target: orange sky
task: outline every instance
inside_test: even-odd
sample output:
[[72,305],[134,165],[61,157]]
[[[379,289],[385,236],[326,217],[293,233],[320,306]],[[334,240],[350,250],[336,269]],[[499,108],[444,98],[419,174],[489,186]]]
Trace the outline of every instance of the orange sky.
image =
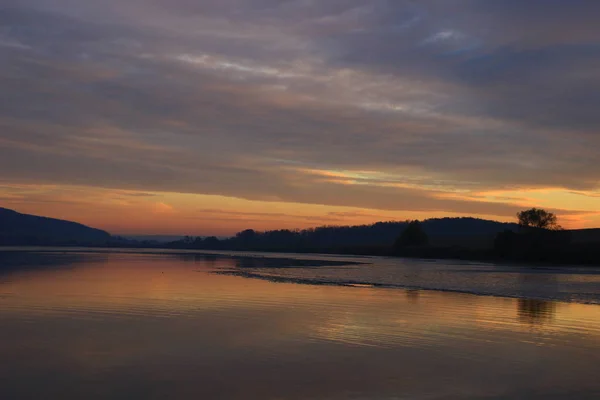
[[[162,192],[141,192],[77,186],[47,185],[15,185],[2,188],[5,198],[2,205],[23,212],[76,221],[117,234],[225,235],[231,235],[241,230],[249,228],[258,230],[303,228],[324,225],[344,225],[365,224],[381,221],[428,218],[450,216],[462,216],[466,214],[443,211],[406,211],[269,201],[254,201],[224,196],[186,194]],[[568,228],[582,228],[600,226],[600,213],[596,212],[594,199],[587,196],[554,189],[542,191],[522,191],[510,193],[444,194],[448,196],[466,198],[476,196],[479,202],[490,203],[492,213],[474,215],[478,217],[506,221],[515,221],[514,215],[493,214],[495,201],[500,197],[504,203],[508,197],[514,198],[515,210],[532,206],[540,206],[555,210],[570,210],[558,213],[561,224]]]

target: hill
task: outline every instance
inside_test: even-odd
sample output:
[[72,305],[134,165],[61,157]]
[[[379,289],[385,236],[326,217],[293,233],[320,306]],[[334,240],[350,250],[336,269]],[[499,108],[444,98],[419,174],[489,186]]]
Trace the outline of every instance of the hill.
[[572,239],[573,243],[600,243],[600,229],[596,228],[592,229],[585,229],[573,230],[571,231]]
[[88,227],[78,223],[56,219],[19,213],[10,209],[0,208],[0,245],[87,245],[106,244],[110,239],[110,234],[104,231]]
[[[391,248],[396,239],[407,226],[408,222],[379,222],[371,225],[351,226],[327,226],[302,230],[279,230],[259,232],[250,229],[240,232],[231,238],[223,240],[215,238],[191,238],[171,243],[170,247],[183,248],[270,251],[334,252],[361,251],[366,251]],[[425,220],[422,225],[432,244],[436,246],[461,246],[469,248],[491,248],[496,234],[506,230],[516,231],[519,227],[515,224],[472,218],[441,218]]]

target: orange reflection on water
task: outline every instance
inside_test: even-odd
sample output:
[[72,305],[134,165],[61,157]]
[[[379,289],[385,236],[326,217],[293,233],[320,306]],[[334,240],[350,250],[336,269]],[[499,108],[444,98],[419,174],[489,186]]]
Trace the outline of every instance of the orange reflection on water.
[[372,341],[381,335],[382,330],[387,336],[396,328],[412,327],[423,332],[439,332],[449,328],[509,330],[514,331],[527,330],[534,324],[543,329],[552,330],[578,322],[580,331],[595,336],[600,330],[600,307],[526,299],[514,299],[423,291],[280,284],[212,273],[223,269],[228,270],[236,266],[235,260],[224,258],[178,258],[173,256],[94,254],[83,256],[86,263],[17,272],[4,278],[0,285],[5,304],[13,305],[4,311],[18,310],[22,313],[58,313],[65,311],[109,310],[113,313],[139,311],[150,315],[154,312],[171,312],[178,314],[195,311],[241,309],[257,310],[293,307],[294,311],[312,312],[326,310],[323,314],[317,315],[323,323],[316,328],[320,335],[335,336],[336,331]]
[[[106,395],[115,390],[131,390],[136,396],[149,390],[167,397],[234,398],[308,398],[387,397],[401,393],[412,398],[427,396],[448,397],[495,395],[510,398],[526,389],[542,398],[560,388],[590,392],[600,388],[593,377],[600,343],[600,306],[559,303],[436,292],[285,284],[212,273],[236,265],[231,259],[127,254],[98,254],[90,255],[53,255],[63,261],[37,268],[22,268],[0,275],[0,351],[7,362],[0,370],[9,380],[12,395],[63,394],[60,398],[77,398],[80,393]],[[37,386],[28,385],[31,376],[37,376]],[[107,391],[100,390],[93,382],[100,382]],[[43,377],[53,370],[52,380]]]

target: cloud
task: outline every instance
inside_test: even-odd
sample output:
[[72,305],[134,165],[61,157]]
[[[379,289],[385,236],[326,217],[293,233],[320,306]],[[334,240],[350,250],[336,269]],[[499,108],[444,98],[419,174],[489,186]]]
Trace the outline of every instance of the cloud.
[[154,204],[154,213],[161,214],[171,214],[175,211],[173,207],[171,205],[161,202],[159,202]]
[[426,44],[430,44],[442,42],[446,42],[459,41],[464,39],[464,35],[459,32],[452,30],[444,30],[434,34],[427,38],[421,43]]
[[[476,196],[483,191],[555,187],[596,195],[600,185],[600,116],[600,31],[593,17],[600,9],[594,2],[541,0],[499,2],[490,0],[422,1],[354,0],[321,2],[261,0],[194,1],[182,0],[79,2],[71,0],[26,0],[6,2],[0,10],[0,120],[0,179],[16,183],[75,184],[144,192],[216,194],[253,200],[307,203],[379,209],[513,215],[519,203],[508,197],[496,201]],[[472,194],[458,199],[456,193]]]

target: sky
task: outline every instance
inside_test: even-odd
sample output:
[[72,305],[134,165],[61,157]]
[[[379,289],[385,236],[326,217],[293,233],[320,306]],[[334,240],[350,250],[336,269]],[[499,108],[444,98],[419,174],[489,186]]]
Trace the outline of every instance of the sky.
[[73,220],[121,234],[158,234],[229,235],[246,228],[269,229],[370,223],[382,221],[464,215],[513,222],[517,211],[537,205],[556,213],[565,228],[600,227],[600,7],[600,2],[587,0],[124,0],[2,0],[0,12],[0,206],[23,212]]

